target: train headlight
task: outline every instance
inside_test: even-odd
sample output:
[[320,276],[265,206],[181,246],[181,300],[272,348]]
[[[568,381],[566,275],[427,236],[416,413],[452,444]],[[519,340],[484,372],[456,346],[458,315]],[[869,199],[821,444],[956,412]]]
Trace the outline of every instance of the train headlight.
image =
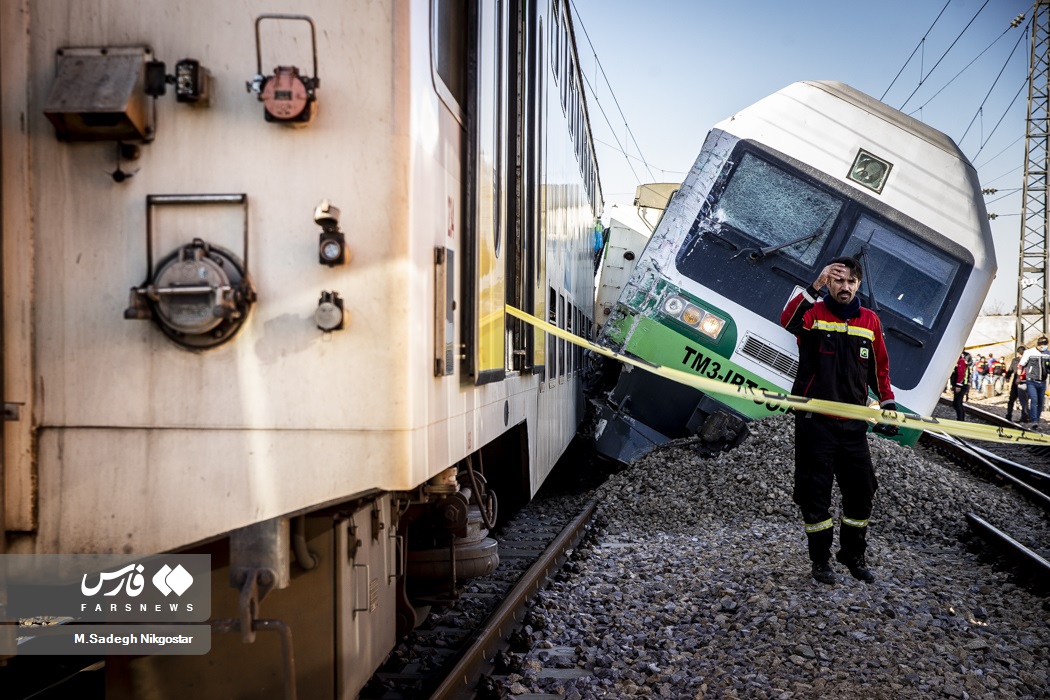
[[726,325],[726,321],[711,312],[706,311],[676,295],[669,295],[662,303],[661,309],[663,313],[699,331],[705,335],[717,341]]
[[691,305],[687,305],[681,316],[681,320],[688,325],[693,326],[697,326],[704,316],[704,312],[700,309]]
[[685,307],[685,304],[684,300],[676,296],[671,296],[666,299],[663,304],[663,309],[666,314],[676,318],[680,315]]
[[713,339],[717,340],[726,324],[724,320],[708,312],[700,323],[698,327],[701,332]]

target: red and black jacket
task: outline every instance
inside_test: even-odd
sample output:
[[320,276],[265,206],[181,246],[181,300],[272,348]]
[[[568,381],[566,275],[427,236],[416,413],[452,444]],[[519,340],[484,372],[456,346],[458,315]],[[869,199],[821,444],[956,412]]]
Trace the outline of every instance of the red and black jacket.
[[832,313],[818,296],[818,291],[811,286],[788,302],[781,315],[781,325],[797,337],[799,349],[799,367],[791,392],[806,397],[859,405],[868,405],[868,387],[874,391],[883,407],[895,401],[890,382],[888,357],[880,319],[872,310],[860,306],[858,316],[844,321]]

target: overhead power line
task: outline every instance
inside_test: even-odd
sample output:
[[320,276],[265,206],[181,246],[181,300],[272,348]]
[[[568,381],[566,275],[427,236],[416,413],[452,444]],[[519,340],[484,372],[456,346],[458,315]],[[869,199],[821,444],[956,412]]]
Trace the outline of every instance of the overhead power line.
[[[639,158],[649,172],[650,179],[656,179],[647,161],[642,154],[639,144],[628,124],[625,116],[620,106],[602,65],[597,56],[596,50],[582,21],[582,18],[573,0],[569,0],[579,25],[590,47],[595,63],[603,78],[609,90],[609,92],[622,120],[628,136],[639,154]],[[598,95],[594,89],[585,78],[585,83],[587,83],[597,104],[599,102]],[[609,121],[606,115],[606,121]],[[610,122],[610,128],[613,128]]]
[[[970,122],[959,141],[961,143],[965,138],[977,117],[983,113],[983,108],[989,97],[1002,76],[1022,41],[1026,36],[1027,32],[1021,34],[1010,53],[985,96],[974,117]],[[1027,83],[1027,75],[1025,81],[1018,91],[1017,95],[1020,95],[1021,90]],[[982,150],[987,141],[981,143]],[[1017,96],[1011,102],[1011,106],[1017,98]]]
[[[908,114],[913,115],[927,106],[950,85],[973,65],[978,60],[1007,34],[1011,28],[1016,28],[1020,23],[1016,18],[1002,33],[964,67],[925,102],[916,109]],[[1018,46],[1025,37],[1027,33],[1027,26],[1018,41]]]
[[880,98],[880,102],[884,100],[889,91],[911,61],[915,54],[923,45],[927,37],[939,20],[952,0],[947,0],[944,6],[938,14],[934,21],[919,42],[890,84]]
[[899,109],[903,111],[905,106],[922,86],[924,82],[937,68],[948,54],[977,18],[991,0],[986,0],[959,34],[953,41],[925,76],[922,75],[920,69],[920,78],[915,88]]

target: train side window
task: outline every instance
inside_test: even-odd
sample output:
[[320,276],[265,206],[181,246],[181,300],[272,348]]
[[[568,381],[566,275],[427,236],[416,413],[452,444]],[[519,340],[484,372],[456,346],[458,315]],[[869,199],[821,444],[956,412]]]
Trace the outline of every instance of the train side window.
[[[568,78],[572,74],[569,68],[569,62],[571,57],[566,50],[561,65],[561,69],[560,73],[561,77],[559,94],[560,93],[561,106],[564,114],[567,108]],[[563,25],[559,24],[558,38],[559,48],[559,54],[563,51],[566,44],[566,32]]]
[[[563,378],[566,372],[565,347],[565,341],[559,337],[558,342],[558,374],[559,378]],[[558,298],[558,328],[565,329],[565,297],[559,293]]]
[[550,53],[553,71],[556,85],[560,82],[560,46],[559,35],[560,31],[559,12],[559,0],[554,0],[551,6],[551,15],[552,19],[550,23],[551,35],[550,43],[551,47]]
[[[576,309],[576,335],[583,338],[584,324],[585,318],[584,320],[582,309]],[[574,359],[577,370],[582,369],[582,356],[583,348],[577,344],[574,348]]]
[[[566,326],[566,330],[570,333],[574,333],[575,324],[574,323],[574,316],[575,312],[572,302],[567,303]],[[571,345],[568,349],[566,357],[567,363],[567,373],[571,376],[575,367],[574,361],[575,357],[574,349],[576,345]]]
[[577,113],[576,107],[577,101],[576,97],[577,91],[575,78],[576,72],[574,59],[570,53],[566,60],[568,69],[567,78],[568,94],[567,99],[568,103],[567,107],[569,116],[570,129],[574,145],[578,142],[576,133]]
[[942,251],[923,245],[922,241],[913,235],[909,236],[867,214],[861,214],[852,230],[843,252],[859,259],[865,271],[861,294],[869,294],[873,283],[876,303],[883,308],[888,308],[911,321],[930,329],[937,319],[960,268],[960,263]]
[[[548,375],[552,380],[556,377],[558,372],[557,361],[557,343],[558,339],[554,334],[547,333],[547,355],[550,368]],[[557,311],[558,305],[558,296],[554,288],[550,288],[549,293],[548,316],[548,322],[555,326],[558,325]]]
[[431,43],[431,54],[432,74],[436,91],[452,112],[462,122],[464,117],[467,95],[466,67],[467,63],[467,37],[468,13],[466,0],[432,0],[431,11],[432,28]]
[[814,265],[844,205],[842,198],[822,189],[750,153],[744,153],[721,194],[713,204],[711,217],[716,224],[727,225],[756,241],[759,247],[779,246],[800,239],[804,240],[780,249],[779,253],[795,259],[807,266]]

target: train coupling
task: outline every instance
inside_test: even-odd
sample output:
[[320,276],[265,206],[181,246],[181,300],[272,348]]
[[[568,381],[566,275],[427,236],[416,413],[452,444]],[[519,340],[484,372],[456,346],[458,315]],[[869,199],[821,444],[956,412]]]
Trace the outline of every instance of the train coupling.
[[743,415],[705,395],[697,405],[686,427],[688,431],[699,438],[698,449],[708,455],[735,448],[749,435],[748,421]]

